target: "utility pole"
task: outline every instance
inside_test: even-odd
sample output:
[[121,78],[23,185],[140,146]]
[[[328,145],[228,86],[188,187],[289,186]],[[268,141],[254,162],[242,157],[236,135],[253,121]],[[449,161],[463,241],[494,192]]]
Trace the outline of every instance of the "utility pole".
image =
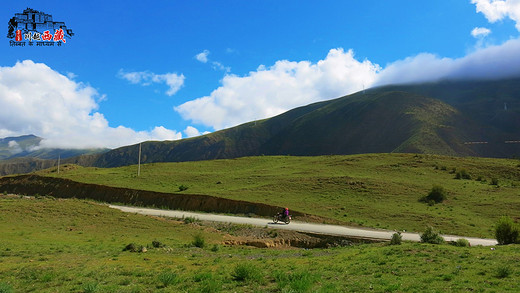
[[138,166],[138,172],[137,176],[140,176],[140,171],[141,155],[141,142],[139,145],[139,151]]

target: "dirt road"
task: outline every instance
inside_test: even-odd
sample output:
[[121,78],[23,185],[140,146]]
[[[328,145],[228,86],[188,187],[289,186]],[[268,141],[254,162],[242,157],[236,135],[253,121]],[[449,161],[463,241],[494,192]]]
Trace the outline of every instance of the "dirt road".
[[[338,235],[370,239],[389,240],[395,232],[393,231],[365,229],[334,225],[317,224],[292,221],[289,225],[283,224],[274,224],[271,220],[259,218],[255,218],[231,216],[209,214],[171,210],[164,210],[145,208],[109,205],[109,207],[126,212],[147,215],[181,218],[191,217],[206,221],[222,222],[240,224],[248,224],[256,226],[290,230],[303,232],[307,232],[331,235]],[[496,239],[486,239],[458,236],[442,235],[446,241],[455,241],[460,238],[467,239],[472,246],[478,245],[487,246],[492,246],[497,245]],[[420,242],[420,235],[416,233],[408,233],[402,232],[402,240]]]

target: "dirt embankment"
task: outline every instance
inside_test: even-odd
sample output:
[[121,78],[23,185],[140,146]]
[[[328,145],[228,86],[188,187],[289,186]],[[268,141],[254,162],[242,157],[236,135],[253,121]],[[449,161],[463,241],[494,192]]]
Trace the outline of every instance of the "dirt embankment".
[[[243,214],[247,214],[270,217],[281,210],[282,208],[265,204],[248,202],[215,197],[206,195],[177,193],[165,193],[150,191],[111,187],[100,185],[82,183],[66,179],[39,176],[35,175],[19,175],[21,176],[7,177],[0,178],[0,192],[28,195],[46,195],[61,198],[68,198],[89,199],[111,203],[120,203],[130,205],[166,208],[180,210],[198,211],[220,213]],[[301,219],[313,221],[321,220],[316,217],[295,211],[291,211],[292,215]]]

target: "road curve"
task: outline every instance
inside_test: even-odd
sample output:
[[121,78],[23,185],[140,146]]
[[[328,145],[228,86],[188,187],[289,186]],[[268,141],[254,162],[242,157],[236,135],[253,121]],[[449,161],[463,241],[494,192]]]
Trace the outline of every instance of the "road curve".
[[[210,214],[190,212],[174,210],[165,210],[146,208],[111,205],[108,207],[131,213],[136,213],[146,215],[182,218],[193,217],[205,221],[210,221],[241,224],[248,224],[257,226],[273,228],[330,235],[336,235],[379,240],[390,240],[395,231],[365,229],[334,225],[317,224],[292,221],[289,225],[283,224],[276,224],[269,220],[261,218],[256,218],[232,216]],[[446,235],[442,235],[446,241],[455,241],[461,238],[467,239],[472,246],[480,245],[485,246],[492,246],[497,245],[496,239],[487,239]],[[402,240],[409,241],[420,242],[420,237],[418,233],[414,233],[402,232]]]

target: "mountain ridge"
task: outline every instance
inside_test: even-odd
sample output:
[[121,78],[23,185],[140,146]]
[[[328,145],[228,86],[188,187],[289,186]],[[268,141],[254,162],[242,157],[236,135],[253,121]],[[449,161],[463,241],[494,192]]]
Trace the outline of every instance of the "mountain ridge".
[[[514,144],[505,144],[506,140],[520,140],[520,78],[501,80],[475,81],[446,81],[422,84],[381,86],[335,99],[318,102],[296,108],[271,118],[246,123],[202,136],[173,141],[150,141],[141,143],[142,150],[141,163],[193,161],[267,155],[291,155],[306,156],[338,154],[343,155],[365,153],[424,153],[455,156],[509,157],[520,156],[520,148]],[[115,149],[101,154],[85,155],[65,159],[63,163],[73,163],[85,166],[110,167],[137,164],[139,149],[138,144]]]

